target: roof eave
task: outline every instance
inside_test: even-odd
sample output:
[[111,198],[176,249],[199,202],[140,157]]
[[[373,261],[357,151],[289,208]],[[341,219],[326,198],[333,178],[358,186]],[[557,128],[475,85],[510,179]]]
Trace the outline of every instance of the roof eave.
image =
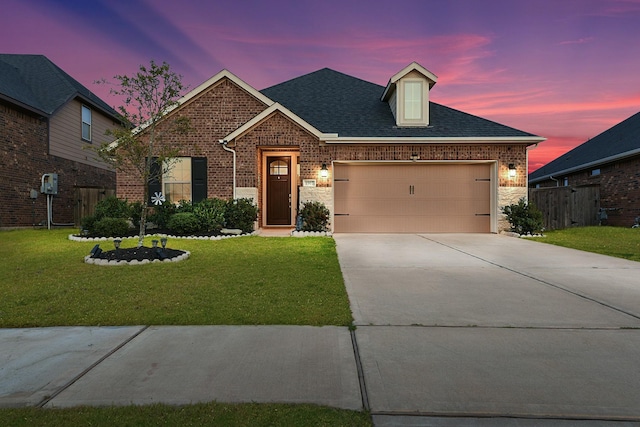
[[528,181],[533,184],[547,180],[554,176],[564,175],[572,173],[578,171],[606,164],[615,161],[620,160],[637,155],[640,155],[640,148],[632,150],[618,154],[594,161],[581,164],[573,167],[560,170],[547,174],[537,178],[532,178]]
[[512,143],[532,145],[537,144],[546,140],[546,138],[535,136],[488,137],[340,137],[336,135],[335,137],[323,138],[322,142],[329,144],[402,144],[410,143],[415,144],[485,144],[489,143],[494,144],[507,144]]

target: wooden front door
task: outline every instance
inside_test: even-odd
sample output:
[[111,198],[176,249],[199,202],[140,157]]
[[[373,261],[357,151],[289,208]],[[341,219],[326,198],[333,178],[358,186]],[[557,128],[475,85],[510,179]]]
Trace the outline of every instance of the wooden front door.
[[267,192],[266,196],[267,200],[267,225],[291,225],[291,157],[279,156],[277,157],[267,157]]

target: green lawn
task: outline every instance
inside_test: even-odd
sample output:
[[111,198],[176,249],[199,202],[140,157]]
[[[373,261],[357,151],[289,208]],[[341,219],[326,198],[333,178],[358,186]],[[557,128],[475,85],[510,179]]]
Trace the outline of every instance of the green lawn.
[[16,427],[93,426],[202,426],[292,426],[363,427],[372,425],[369,414],[360,412],[308,405],[264,404],[222,404],[213,402],[193,405],[179,406],[159,405],[92,408],[88,407],[56,409],[22,408],[0,410],[0,425]]
[[[175,263],[157,263],[134,266],[99,266],[84,263],[84,258],[96,243],[71,241],[66,237],[74,230],[18,230],[0,232],[0,327],[28,327],[86,325],[244,325],[350,325],[352,321],[348,300],[338,262],[333,239],[323,237],[289,238],[244,237],[214,241],[170,239],[167,247],[191,251],[191,258]],[[126,239],[122,247],[135,247],[136,239]],[[104,250],[113,249],[112,242],[99,242]],[[148,237],[145,245],[152,246]]]
[[592,227],[580,227],[561,230],[550,231],[546,231],[544,237],[532,238],[536,241],[592,252],[626,259],[636,261],[640,261],[640,229],[600,226]]

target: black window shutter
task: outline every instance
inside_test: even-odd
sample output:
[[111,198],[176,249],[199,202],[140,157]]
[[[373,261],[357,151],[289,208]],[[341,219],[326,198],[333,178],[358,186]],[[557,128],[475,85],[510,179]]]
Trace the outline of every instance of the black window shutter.
[[162,191],[162,186],[161,165],[157,162],[157,158],[154,157],[151,164],[149,182],[148,180],[149,198],[148,203],[152,205],[152,198],[156,192],[161,193]]
[[192,203],[196,203],[207,198],[207,157],[194,157],[192,160]]

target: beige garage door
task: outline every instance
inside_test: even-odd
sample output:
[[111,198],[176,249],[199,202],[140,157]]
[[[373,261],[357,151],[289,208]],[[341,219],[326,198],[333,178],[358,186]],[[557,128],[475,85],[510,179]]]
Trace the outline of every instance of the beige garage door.
[[401,233],[424,232],[490,232],[490,210],[491,164],[366,164],[336,164],[334,166],[334,205],[335,209],[334,232],[373,233],[382,232]]

